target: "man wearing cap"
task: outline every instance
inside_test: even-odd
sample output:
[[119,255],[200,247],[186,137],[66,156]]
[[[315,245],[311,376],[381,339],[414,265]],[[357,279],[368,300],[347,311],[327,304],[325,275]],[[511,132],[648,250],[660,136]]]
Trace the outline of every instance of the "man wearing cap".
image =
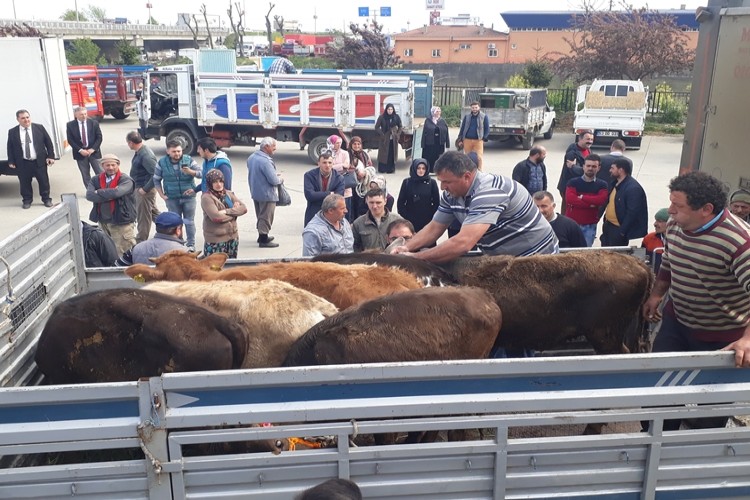
[[745,222],[750,223],[750,192],[742,189],[733,192],[730,196],[730,212]]
[[151,264],[150,258],[154,257],[158,257],[167,252],[173,250],[178,250],[187,251],[183,237],[183,219],[179,215],[172,212],[162,212],[155,218],[156,232],[153,238],[139,243],[132,248],[132,250],[126,252],[115,262],[119,266],[128,266],[134,264]]
[[120,171],[120,160],[115,154],[106,154],[101,158],[102,173],[90,179],[87,187],[86,198],[94,204],[89,219],[99,224],[103,231],[113,238],[119,255],[132,248],[136,244],[134,223],[136,218],[134,182],[131,177]]
[[642,241],[642,248],[645,248],[647,254],[650,258],[655,250],[659,248],[663,248],[665,244],[665,234],[667,223],[669,219],[668,208],[663,208],[655,213],[653,226],[655,231],[647,234]]

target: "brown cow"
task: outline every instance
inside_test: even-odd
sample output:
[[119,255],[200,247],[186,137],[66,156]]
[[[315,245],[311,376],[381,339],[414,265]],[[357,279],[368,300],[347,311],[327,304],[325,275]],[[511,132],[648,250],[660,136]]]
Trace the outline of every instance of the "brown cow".
[[503,312],[503,324],[497,339],[497,345],[511,349],[528,348],[543,350],[559,346],[567,339],[583,335],[599,354],[629,352],[623,343],[623,336],[631,323],[640,318],[639,310],[649,293],[653,282],[653,273],[640,259],[610,251],[586,251],[554,255],[544,255],[527,257],[489,256],[463,259],[455,267],[454,274],[463,285],[481,287],[491,292]]
[[400,268],[415,275],[425,286],[447,286],[459,284],[451,274],[441,267],[428,261],[413,258],[403,255],[366,252],[357,252],[346,254],[324,254],[312,258],[311,262],[331,262],[344,265],[359,264],[374,264],[379,266]]
[[47,383],[56,384],[132,381],[145,376],[157,376],[163,373],[240,368],[247,348],[246,337],[241,327],[191,301],[167,297],[157,292],[134,289],[115,289],[84,294],[67,300],[56,306],[49,318],[39,339],[35,360]]
[[237,281],[203,282],[199,281],[173,282],[153,282],[143,288],[175,297],[192,299],[243,328],[247,339],[247,346],[241,368],[280,367],[292,343],[314,325],[339,311],[336,307],[324,299],[284,282],[273,280],[264,280],[259,282]]
[[180,251],[170,251],[157,258],[150,259],[156,264],[155,268],[141,264],[132,265],[125,270],[126,274],[137,281],[180,281],[195,280],[204,281],[227,280],[241,280],[258,281],[266,279],[274,279],[286,282],[326,299],[341,310],[373,298],[394,293],[421,288],[420,284],[414,275],[400,269],[361,265],[344,266],[337,264],[321,262],[301,262],[262,264],[253,266],[236,266],[225,270],[221,269],[227,259],[227,254],[213,254],[201,260],[197,260],[197,253],[187,253]]

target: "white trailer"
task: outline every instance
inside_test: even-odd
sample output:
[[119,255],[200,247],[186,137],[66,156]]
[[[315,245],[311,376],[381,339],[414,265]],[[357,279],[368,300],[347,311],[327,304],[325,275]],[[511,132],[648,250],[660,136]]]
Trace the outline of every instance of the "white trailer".
[[[14,76],[7,75],[0,80],[0,93],[3,97],[0,106],[3,133],[18,124],[15,118],[16,111],[23,109],[29,110],[32,122],[43,125],[51,136],[55,150],[55,158],[59,159],[69,148],[66,138],[65,127],[67,122],[73,119],[71,98],[63,40],[59,38],[28,38],[0,37],[0,59],[14,62]],[[0,140],[0,174],[15,175],[14,171],[8,168],[6,136]]]
[[594,135],[594,146],[609,146],[614,140],[619,139],[623,140],[628,148],[640,149],[647,111],[648,90],[640,80],[594,80],[591,85],[583,85],[579,87],[577,93],[575,115],[573,126],[577,136],[585,131],[591,131]]

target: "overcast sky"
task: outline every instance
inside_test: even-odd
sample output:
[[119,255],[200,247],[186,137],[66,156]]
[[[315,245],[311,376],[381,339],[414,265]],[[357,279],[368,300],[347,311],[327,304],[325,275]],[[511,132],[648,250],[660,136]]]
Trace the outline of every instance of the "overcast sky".
[[[408,28],[416,28],[429,22],[426,0],[342,0],[273,0],[274,8],[271,15],[283,16],[286,21],[299,21],[302,30],[311,32],[315,29],[320,32],[326,29],[345,29],[350,22],[363,22],[365,18],[358,17],[358,7],[367,7],[372,11],[379,11],[381,7],[391,7],[391,18],[378,17],[386,32],[399,32]],[[109,18],[124,17],[133,22],[145,22],[148,16],[147,0],[0,0],[0,19],[18,19],[57,20],[67,8],[84,10],[90,5],[95,5],[104,9]],[[487,26],[500,27],[499,13],[505,11],[532,10],[579,10],[583,0],[528,0],[522,1],[444,0],[443,17],[452,17],[462,13],[479,18]],[[175,24],[178,12],[198,13],[201,5],[206,3],[209,14],[220,16],[228,23],[227,11],[230,0],[151,0],[151,15],[160,23]],[[245,7],[247,15],[246,26],[250,29],[264,29],[264,16],[268,12],[269,2],[257,0],[232,0]],[[678,9],[682,7],[692,10],[701,5],[706,5],[708,1],[682,0],[627,0],[635,7],[648,6],[653,9]],[[610,0],[593,0],[595,5],[601,8],[609,7]],[[622,0],[612,0],[615,6],[620,5]]]

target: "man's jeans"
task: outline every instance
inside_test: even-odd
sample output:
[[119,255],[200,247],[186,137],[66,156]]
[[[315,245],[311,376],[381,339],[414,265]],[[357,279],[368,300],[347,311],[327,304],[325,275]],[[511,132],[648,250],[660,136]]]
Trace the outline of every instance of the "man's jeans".
[[165,200],[168,211],[175,213],[182,216],[185,224],[187,240],[187,246],[194,248],[195,246],[195,236],[196,230],[194,221],[196,208],[196,197],[187,197],[189,198],[169,199]]
[[597,224],[588,224],[584,225],[579,225],[582,231],[588,247],[592,247],[595,239],[596,233]]

